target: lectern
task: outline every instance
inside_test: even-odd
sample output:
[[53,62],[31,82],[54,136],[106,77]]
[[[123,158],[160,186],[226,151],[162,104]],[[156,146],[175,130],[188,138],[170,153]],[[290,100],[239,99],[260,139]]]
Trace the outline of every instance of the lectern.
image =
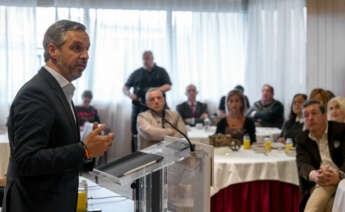
[[119,160],[110,163],[106,166],[94,170],[91,174],[96,178],[96,182],[101,185],[106,187],[123,196],[135,200],[135,211],[142,212],[179,211],[192,211],[205,212],[209,211],[210,177],[210,160],[213,150],[208,151],[197,145],[195,152],[190,152],[188,144],[185,140],[173,138],[165,138],[165,140],[140,151],[141,152],[158,156],[162,159],[146,166],[140,165],[139,169],[134,169],[134,171],[127,171],[125,175],[119,175]]

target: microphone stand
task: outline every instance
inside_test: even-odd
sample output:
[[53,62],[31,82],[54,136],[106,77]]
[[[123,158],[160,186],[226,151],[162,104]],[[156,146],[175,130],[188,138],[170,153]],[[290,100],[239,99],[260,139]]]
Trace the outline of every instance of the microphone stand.
[[[150,108],[149,107],[150,111],[151,111],[155,114],[161,117],[164,122],[165,122],[170,126],[184,137],[187,141],[189,145],[190,151],[193,152],[195,151],[195,145],[193,144],[192,143],[186,134],[184,133],[176,127],[163,116],[157,112]],[[142,101],[137,100],[137,102],[143,106],[147,107],[146,105],[141,102]],[[164,108],[163,110],[165,110]]]

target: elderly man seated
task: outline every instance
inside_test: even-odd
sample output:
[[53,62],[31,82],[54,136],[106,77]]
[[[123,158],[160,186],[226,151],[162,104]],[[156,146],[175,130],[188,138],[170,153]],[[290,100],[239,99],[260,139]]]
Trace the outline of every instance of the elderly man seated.
[[139,114],[137,119],[138,139],[140,150],[154,144],[158,143],[163,140],[165,136],[170,136],[181,137],[180,133],[178,132],[165,122],[165,119],[171,123],[178,129],[184,133],[186,133],[186,127],[182,119],[178,113],[165,108],[165,100],[162,91],[158,88],[150,88],[146,93],[146,106],[150,109],[146,111]]
[[198,93],[197,89],[195,85],[192,84],[187,86],[186,91],[186,95],[188,99],[188,100],[178,105],[177,106],[177,110],[182,117],[185,123],[190,125],[193,126],[197,123],[203,123],[204,119],[208,118],[208,113],[207,104],[202,103],[196,100],[196,97]]
[[301,196],[301,212],[306,204],[304,212],[318,212],[331,211],[333,203],[333,197],[336,191],[339,181],[344,178],[345,164],[345,124],[332,121],[327,121],[327,115],[325,107],[317,100],[309,100],[304,103],[304,116],[307,129],[308,129],[296,136],[297,164],[300,178]]
[[284,120],[284,107],[282,103],[278,101],[273,98],[274,94],[274,88],[267,84],[263,86],[262,91],[262,97],[260,101],[255,102],[253,106],[248,110],[247,114],[250,118],[254,119],[257,126],[262,127],[276,127],[281,128],[283,124]]

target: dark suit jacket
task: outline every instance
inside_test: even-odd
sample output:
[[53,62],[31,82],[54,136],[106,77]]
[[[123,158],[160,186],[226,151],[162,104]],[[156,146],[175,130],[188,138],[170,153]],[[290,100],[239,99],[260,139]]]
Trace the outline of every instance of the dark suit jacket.
[[[80,142],[80,137],[78,124],[74,120],[72,112],[61,87],[51,74],[42,68],[38,73],[19,90],[12,104],[8,121],[8,130],[11,152],[9,166],[7,176],[7,182],[3,204],[3,212],[75,212],[76,208],[78,185],[78,174],[84,163],[84,152]],[[87,164],[88,168],[91,169],[93,164]]]
[[[316,170],[320,168],[321,162],[321,158],[319,149],[317,143],[308,137],[309,131],[307,130],[297,135],[296,139],[297,163],[300,181],[301,197],[301,202],[305,203],[309,197],[310,193],[310,189],[316,184],[309,180],[309,174],[312,170]],[[328,144],[330,152],[331,157],[334,163],[343,171],[345,171],[345,165],[344,161],[345,153],[345,124],[329,121],[328,124]]]
[[[184,102],[178,105],[177,106],[176,108],[179,113],[183,119],[183,120],[189,118],[193,118],[193,116],[191,108],[187,101]],[[204,104],[198,101],[197,102],[195,108],[196,108],[195,112],[195,116],[194,116],[196,124],[197,123],[202,123],[203,121],[204,120],[199,117],[204,113],[208,113],[207,104]]]

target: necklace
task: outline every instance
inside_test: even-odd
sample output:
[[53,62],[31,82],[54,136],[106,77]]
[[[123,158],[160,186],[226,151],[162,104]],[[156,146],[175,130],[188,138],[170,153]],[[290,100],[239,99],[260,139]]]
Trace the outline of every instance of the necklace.
[[228,117],[227,120],[228,126],[231,128],[242,128],[243,122],[244,121],[243,118],[237,119],[233,119],[235,118]]

